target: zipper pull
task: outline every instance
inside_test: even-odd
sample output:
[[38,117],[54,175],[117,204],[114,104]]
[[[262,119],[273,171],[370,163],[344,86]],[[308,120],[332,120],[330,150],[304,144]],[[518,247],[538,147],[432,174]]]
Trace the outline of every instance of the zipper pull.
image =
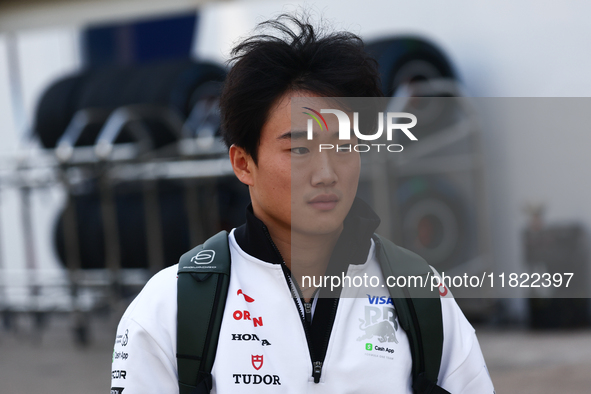
[[308,323],[311,323],[312,318],[311,307],[312,309],[312,304],[310,303],[304,302],[305,314],[305,318]]
[[313,365],[313,373],[314,381],[315,383],[319,383],[321,375],[323,362],[319,361],[315,361]]

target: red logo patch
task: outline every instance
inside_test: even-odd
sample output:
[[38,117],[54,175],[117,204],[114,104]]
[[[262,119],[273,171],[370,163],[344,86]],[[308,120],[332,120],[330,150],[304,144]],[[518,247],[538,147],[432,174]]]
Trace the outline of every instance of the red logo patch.
[[254,302],[255,300],[247,295],[243,293],[241,289],[240,288],[237,292],[237,296],[238,295],[242,294],[247,302],[250,303]]
[[251,355],[252,360],[252,364],[255,369],[259,371],[263,364],[263,355]]

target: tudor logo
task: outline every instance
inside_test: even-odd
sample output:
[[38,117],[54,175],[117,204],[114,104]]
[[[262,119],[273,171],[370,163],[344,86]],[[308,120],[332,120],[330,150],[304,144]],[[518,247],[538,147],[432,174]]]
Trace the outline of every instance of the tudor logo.
[[277,375],[264,375],[264,376],[256,374],[232,374],[235,380],[235,384],[253,384],[257,385],[262,383],[266,385],[281,385],[280,381],[280,377]]
[[252,360],[252,364],[253,366],[256,370],[260,370],[263,364],[263,355],[251,355]]
[[214,260],[215,255],[215,251],[213,250],[202,250],[190,259],[192,263],[200,265],[209,264]]

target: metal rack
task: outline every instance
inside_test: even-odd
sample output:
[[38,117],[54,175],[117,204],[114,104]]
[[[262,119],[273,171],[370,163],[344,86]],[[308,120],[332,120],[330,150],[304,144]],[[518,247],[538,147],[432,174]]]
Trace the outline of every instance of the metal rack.
[[[402,86],[389,101],[384,112],[409,112],[417,115],[417,109],[427,113],[423,114],[423,121],[436,112],[452,109],[458,116],[443,123],[439,126],[434,122],[433,132],[419,137],[420,143],[404,143],[404,152],[382,155],[369,155],[362,166],[361,179],[368,183],[374,206],[382,221],[378,232],[407,248],[414,249],[408,242],[409,231],[405,222],[412,215],[407,212],[401,212],[402,206],[399,194],[408,179],[428,179],[443,180],[450,188],[454,188],[460,208],[469,218],[473,239],[470,243],[471,252],[453,257],[443,265],[446,275],[476,275],[491,269],[493,264],[491,253],[487,202],[485,192],[485,173],[479,119],[473,101],[465,95],[461,87],[456,81],[448,79],[433,79],[425,82],[417,82]],[[467,312],[482,313],[485,309],[480,302],[473,300],[461,300],[466,304],[475,305],[463,305]],[[413,250],[421,255],[440,272],[437,259],[429,255],[427,248],[418,247]],[[434,210],[436,197],[430,199],[426,197],[422,203],[424,207],[430,203]],[[483,293],[482,299],[493,295]],[[492,302],[486,302],[486,307],[490,307]]]
[[[54,149],[31,149],[18,155],[0,158],[0,204],[2,204],[2,194],[8,191],[19,193],[20,223],[23,230],[25,265],[24,269],[10,270],[3,259],[2,235],[0,230],[0,309],[8,326],[16,313],[31,313],[41,316],[48,313],[72,313],[77,342],[83,344],[88,342],[89,320],[87,314],[95,309],[114,307],[124,295],[136,293],[151,275],[164,267],[162,236],[162,225],[158,212],[158,180],[182,180],[185,185],[185,211],[189,218],[191,243],[199,243],[207,234],[197,217],[199,211],[195,180],[215,179],[233,174],[223,142],[213,133],[218,127],[215,116],[210,116],[218,107],[203,108],[203,103],[198,102],[187,122],[167,106],[137,105],[122,107],[111,112],[98,109],[85,109],[77,112]],[[35,224],[31,195],[45,188],[61,188],[69,200],[63,214],[63,232],[65,251],[64,271],[41,271],[38,261],[44,257],[36,255],[34,230]],[[144,201],[145,227],[148,260],[146,269],[124,268],[121,261],[117,217],[114,198],[114,187],[125,182],[140,182]],[[76,211],[76,195],[84,191],[90,181],[98,185],[105,249],[105,267],[101,269],[83,269],[80,257],[80,245],[77,228],[82,225]],[[156,149],[148,128],[148,121],[158,121],[177,137],[177,142]],[[102,124],[93,146],[75,146],[84,131]],[[115,143],[124,130],[134,138],[133,142]],[[214,212],[213,206],[204,209]]]
[[[184,211],[188,218],[190,243],[194,245],[202,242],[211,230],[202,224],[219,222],[214,199],[210,199],[207,207],[199,206],[197,182],[234,176],[225,146],[215,132],[219,126],[217,103],[198,101],[186,121],[169,107],[150,105],[129,105],[111,111],[89,108],[77,111],[54,149],[31,149],[17,157],[3,158],[0,162],[0,205],[3,192],[10,189],[19,193],[26,266],[17,272],[10,271],[2,259],[2,236],[0,232],[0,310],[5,312],[38,313],[62,312],[71,314],[78,342],[84,344],[88,342],[89,313],[96,309],[114,308],[126,295],[136,293],[150,276],[165,266],[163,247],[163,225],[159,213],[159,180],[175,180],[183,183]],[[402,178],[411,176],[463,174],[470,178],[474,206],[477,212],[476,225],[478,237],[475,256],[454,266],[453,270],[471,273],[483,270],[490,263],[482,159],[478,122],[469,99],[463,97],[456,82],[446,80],[433,80],[413,85],[414,93],[399,93],[390,100],[387,110],[394,112],[407,111],[414,97],[437,94],[447,94],[462,115],[457,121],[422,139],[419,145],[405,147],[404,154],[372,155],[363,161],[361,177],[370,189],[374,207],[382,219],[381,233],[402,243],[403,231],[398,204],[392,203]],[[34,222],[30,196],[38,190],[58,187],[69,200],[63,214],[64,270],[48,273],[40,270],[33,240]],[[132,182],[140,187],[144,208],[145,226],[137,231],[145,231],[147,262],[145,268],[125,268],[122,259],[114,191],[117,186]],[[76,197],[88,189],[89,183],[98,190],[100,211],[103,227],[105,266],[96,270],[82,267],[79,233],[76,228],[81,225],[76,208]],[[157,147],[149,122],[157,122],[175,136],[176,142]],[[76,146],[81,137],[93,128],[99,130],[91,146]],[[120,144],[117,139],[125,131],[132,140]],[[455,150],[449,148],[460,145],[465,149]],[[209,215],[208,220],[203,220],[203,211]]]

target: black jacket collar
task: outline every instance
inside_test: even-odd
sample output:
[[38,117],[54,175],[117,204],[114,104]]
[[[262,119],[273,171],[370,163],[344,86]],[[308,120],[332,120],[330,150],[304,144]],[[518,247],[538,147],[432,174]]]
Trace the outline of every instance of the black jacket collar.
[[[342,271],[342,269],[350,264],[362,264],[366,262],[371,243],[371,237],[380,223],[379,217],[363,200],[356,198],[349,213],[345,218],[343,230],[335,246],[327,272],[328,275]],[[246,223],[235,230],[235,238],[240,248],[248,254],[263,261],[275,264],[280,264],[284,261],[272,240],[265,224],[254,215],[252,205],[248,206],[246,216]]]

